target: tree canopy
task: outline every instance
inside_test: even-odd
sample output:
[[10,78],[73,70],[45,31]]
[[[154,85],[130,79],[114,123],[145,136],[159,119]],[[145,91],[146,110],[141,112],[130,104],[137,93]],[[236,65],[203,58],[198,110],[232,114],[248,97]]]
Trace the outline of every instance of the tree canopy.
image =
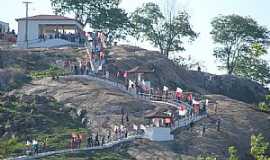
[[239,61],[235,69],[235,73],[242,76],[247,77],[251,79],[259,82],[263,85],[270,82],[270,67],[268,64],[268,62],[262,59],[261,56],[265,55],[267,52],[265,48],[264,48],[259,44],[255,43],[254,45],[253,43],[247,53],[239,57]]
[[74,14],[76,20],[80,21],[84,26],[89,23],[91,27],[95,29],[105,30],[110,30],[111,32],[115,32],[119,30],[124,30],[129,23],[127,13],[122,9],[118,8],[119,5],[121,1],[119,0],[51,0],[51,4],[56,14],[62,14],[62,15],[67,13]]
[[131,18],[132,29],[131,34],[138,38],[142,38],[149,41],[153,43],[154,46],[159,48],[161,53],[168,56],[170,52],[178,51],[182,51],[185,49],[183,46],[184,41],[187,37],[190,41],[194,41],[197,37],[197,33],[192,29],[189,19],[191,18],[187,12],[180,12],[175,16],[169,18],[169,21],[165,18],[158,5],[150,2],[151,3],[145,3],[141,8],[137,8],[132,14],[130,18]]
[[[257,55],[252,52],[254,44],[263,48],[268,47],[270,38],[269,32],[267,28],[259,25],[255,20],[249,17],[243,17],[238,15],[232,14],[234,15],[223,16],[219,16],[214,19],[211,24],[213,28],[210,34],[211,34],[215,43],[219,45],[214,49],[214,56],[223,64],[219,67],[222,69],[226,69],[229,74],[240,74],[245,76],[249,76],[249,72],[252,72],[253,76],[256,77],[255,72],[259,73],[258,70],[265,72],[264,70],[268,70],[265,61],[258,59],[261,53]],[[245,64],[246,60],[253,61],[254,59],[254,64],[246,63]],[[249,71],[242,67],[247,65],[249,66]],[[252,69],[256,68],[255,70],[251,71],[251,67]]]

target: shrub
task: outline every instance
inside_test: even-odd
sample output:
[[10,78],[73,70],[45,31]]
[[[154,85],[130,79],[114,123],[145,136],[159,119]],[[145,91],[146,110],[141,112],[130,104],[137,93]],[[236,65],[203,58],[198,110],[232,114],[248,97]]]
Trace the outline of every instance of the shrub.
[[228,150],[229,154],[229,160],[239,160],[239,157],[237,155],[237,149],[233,146],[231,146],[231,148],[230,146]]
[[270,106],[268,105],[264,102],[260,103],[259,103],[257,107],[259,108],[257,109],[260,109],[262,111],[270,111]]
[[261,133],[257,135],[252,135],[251,138],[251,147],[250,152],[253,157],[257,159],[255,160],[269,160],[270,157],[267,158],[265,154],[268,149],[269,145],[269,143],[264,141],[266,140],[264,138]]
[[16,153],[21,151],[21,149],[25,146],[21,143],[19,143],[17,138],[11,138],[13,139],[6,140],[2,140],[0,144],[0,159],[2,159],[13,153]]
[[39,71],[31,72],[31,77],[35,79],[39,79],[43,78],[50,77],[54,78],[58,76],[62,76],[67,74],[67,72],[64,72],[66,71],[62,69],[57,67],[52,66],[47,70],[43,71]]

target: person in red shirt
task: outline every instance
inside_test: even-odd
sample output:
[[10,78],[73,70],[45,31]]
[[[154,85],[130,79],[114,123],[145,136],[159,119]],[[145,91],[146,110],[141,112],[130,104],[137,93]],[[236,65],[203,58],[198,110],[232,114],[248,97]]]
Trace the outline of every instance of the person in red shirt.
[[190,93],[187,98],[189,104],[192,105],[192,101],[193,97],[192,99],[192,93]]

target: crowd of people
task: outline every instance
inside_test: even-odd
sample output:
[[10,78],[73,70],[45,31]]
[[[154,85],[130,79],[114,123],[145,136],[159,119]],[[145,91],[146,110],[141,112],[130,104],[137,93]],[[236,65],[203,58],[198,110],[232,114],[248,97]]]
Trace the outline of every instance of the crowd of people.
[[[152,89],[148,86],[142,82],[134,81],[134,82],[129,79],[128,71],[118,71],[114,74],[112,74],[106,71],[105,76],[108,80],[110,75],[114,75],[116,81],[119,83],[120,79],[124,80],[126,87],[127,91],[132,91],[137,94],[142,93],[150,94],[151,98],[155,98],[155,100],[165,101],[169,99],[179,103],[179,110],[175,114],[171,114],[173,118],[177,117],[178,119],[186,116],[190,117],[195,116],[202,113],[207,113],[208,99],[202,100],[195,96],[191,93],[184,93],[182,89],[178,88],[174,91],[169,91],[169,88],[165,86],[161,89]],[[87,39],[86,40],[91,50],[88,50],[88,59],[83,59],[78,62],[76,62],[69,60],[64,61],[64,69],[69,70],[72,74],[79,75],[88,75],[91,73],[95,73],[93,67],[93,62],[97,62],[99,67],[101,66],[98,70],[103,70],[102,67],[105,62],[105,50],[108,45],[112,43],[112,37],[110,33],[106,34],[102,32],[90,32],[86,34]],[[128,113],[121,112],[121,125],[115,126],[113,130],[108,130],[106,135],[101,135],[97,132],[95,135],[91,134],[85,139],[82,134],[72,134],[70,140],[70,148],[73,149],[79,148],[82,146],[82,142],[85,141],[88,147],[102,146],[107,143],[116,140],[122,139],[128,137],[129,133],[128,127],[124,125],[124,121],[129,122]],[[31,144],[30,141],[26,143],[31,145],[31,153],[36,154],[39,152],[39,144],[37,141],[33,141]],[[216,124],[217,126],[217,130],[220,131],[220,127],[221,121],[217,120]],[[60,38],[66,38],[70,40],[68,36],[60,35]],[[206,126],[203,126],[202,131],[205,135]],[[190,129],[194,124],[192,121],[190,124]],[[135,127],[136,133],[138,133],[138,127]],[[188,106],[182,102],[189,104]]]
[[39,40],[41,41],[45,41],[49,39],[62,39],[70,42],[74,42],[75,44],[75,42],[83,45],[84,44],[86,40],[85,36],[85,32],[77,33],[65,33],[67,32],[61,33],[57,32],[52,34],[53,33],[48,34],[44,33],[39,35]]
[[111,38],[111,34],[110,33],[106,34],[103,32],[89,32],[87,35],[88,43],[86,43],[87,51],[90,62],[91,64],[92,62],[92,71],[96,72],[96,73],[100,70],[102,70],[102,67],[105,63],[105,49],[106,49],[108,44],[110,44],[110,39],[113,39],[108,37],[109,34]]
[[45,138],[41,141],[40,142],[36,139],[27,138],[26,143],[26,154],[29,155],[35,155],[42,151],[46,151],[48,147],[48,138]]
[[99,135],[98,131],[96,134],[97,135],[90,135],[87,139],[87,147],[91,147],[102,146],[105,144],[110,142],[114,140],[120,140],[126,138],[128,138],[128,129],[123,126],[118,127],[116,126],[115,126],[113,134],[109,129],[107,135]]

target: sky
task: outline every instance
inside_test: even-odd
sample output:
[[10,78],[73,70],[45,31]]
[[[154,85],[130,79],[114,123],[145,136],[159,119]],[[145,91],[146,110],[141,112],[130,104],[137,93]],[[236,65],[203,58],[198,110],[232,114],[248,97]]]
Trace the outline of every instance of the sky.
[[[270,0],[122,0],[121,7],[127,10],[127,12],[131,12],[141,5],[146,2],[155,2],[161,4],[162,2],[169,1],[174,2],[173,5],[176,9],[185,10],[190,14],[191,18],[191,23],[195,31],[199,33],[199,37],[192,43],[183,44],[187,50],[178,54],[185,56],[191,55],[192,58],[203,63],[204,66],[206,66],[208,72],[216,74],[223,74],[224,72],[218,70],[217,66],[218,64],[213,56],[214,45],[210,34],[209,34],[212,28],[210,24],[213,18],[219,15],[237,14],[243,16],[250,16],[256,20],[257,20],[259,24],[268,27],[270,30],[270,17],[269,19],[270,12],[269,8],[270,4]],[[22,0],[0,0],[0,21],[8,22],[11,29],[15,29],[17,32],[17,23],[15,20],[15,18],[25,17],[25,6],[22,2]],[[29,0],[33,2],[29,7],[29,15],[31,16],[39,14],[53,14],[50,4],[50,0]],[[141,43],[137,42],[129,42],[133,45],[135,44],[141,47],[148,49],[156,49],[150,43],[146,42]],[[270,60],[269,54],[265,59]]]

